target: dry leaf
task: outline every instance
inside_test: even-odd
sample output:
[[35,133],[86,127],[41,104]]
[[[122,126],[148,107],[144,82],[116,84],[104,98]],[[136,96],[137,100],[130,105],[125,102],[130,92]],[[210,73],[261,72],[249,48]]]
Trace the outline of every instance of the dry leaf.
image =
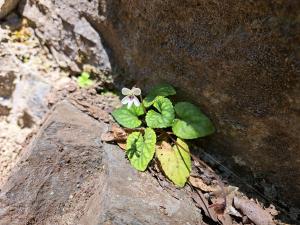
[[226,208],[225,213],[236,216],[237,217],[243,218],[242,217],[242,215],[232,206],[234,197],[237,195],[238,188],[233,186],[227,186],[229,187],[225,187],[225,191],[226,195],[227,204]]
[[234,186],[228,185],[230,186],[225,187],[225,191],[227,195],[228,195],[234,192],[238,191],[239,188]]
[[101,136],[101,140],[107,142],[114,141],[115,139],[115,138],[114,134],[110,131],[109,132],[103,133]]
[[227,213],[236,217],[242,218],[242,216],[239,211],[238,211],[231,205],[226,208],[226,213]]
[[215,192],[220,189],[217,188],[219,187],[208,186],[210,185],[205,184],[201,178],[190,176],[189,178],[189,182],[192,183],[190,184],[196,188],[198,188],[205,192]]
[[220,203],[216,203],[212,205],[209,206],[212,207],[216,213],[216,214],[221,215],[223,215],[226,207],[226,204],[224,200],[222,200],[224,201]]
[[[236,193],[234,192],[238,191],[239,188],[234,186],[230,186],[230,185],[226,187],[224,187],[225,194],[228,195],[226,196],[233,194],[231,193]],[[223,195],[223,191],[222,191],[221,187],[216,187],[215,191],[213,191],[213,194],[218,197],[219,196]]]
[[264,209],[273,216],[275,216],[279,214],[279,212],[280,211],[276,210],[275,206],[271,204],[268,208]]
[[195,189],[196,191],[197,192],[193,192],[192,197],[197,204],[199,208],[200,208],[204,211],[205,215],[212,219],[213,221],[218,222],[217,214],[215,212],[212,208],[210,208],[207,200],[204,196],[202,192],[199,190]]
[[126,141],[128,134],[121,128],[114,125],[112,125],[112,131],[109,131],[101,135],[102,142],[103,141],[109,142],[111,141],[115,141],[120,143],[121,145],[120,147],[122,148],[125,146],[121,143],[127,142]]
[[257,225],[275,225],[275,223],[273,220],[271,215],[259,205],[254,202],[247,199],[240,198],[236,197],[234,197],[233,203],[236,209],[237,208],[238,209],[252,221]]
[[126,140],[128,136],[128,133],[123,129],[115,125],[112,125],[111,129],[116,139],[121,140]]
[[218,218],[220,222],[224,225],[232,225],[233,223],[232,219],[228,214],[224,214],[222,215],[218,215]]
[[211,208],[213,208],[217,215],[223,215],[226,208],[226,202],[224,198],[225,197],[217,197],[219,198],[214,198],[210,200],[214,203],[209,206]]
[[126,150],[126,143],[122,142],[117,142],[118,145],[121,149]]

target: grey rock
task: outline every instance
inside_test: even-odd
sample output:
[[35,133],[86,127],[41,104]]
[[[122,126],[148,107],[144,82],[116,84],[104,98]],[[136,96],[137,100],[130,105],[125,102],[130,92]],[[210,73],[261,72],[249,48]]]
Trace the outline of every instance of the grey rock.
[[[36,33],[44,44],[45,43],[50,49],[57,61],[63,67],[67,67],[76,72],[80,72],[85,64],[91,65],[98,69],[106,71],[111,71],[111,65],[107,53],[103,46],[99,33],[95,30],[93,26],[82,13],[84,8],[85,1],[56,1],[58,2],[44,1],[42,2],[30,0],[28,1],[23,1],[21,9],[23,15],[36,25]],[[87,0],[86,4],[91,5],[95,1],[89,2]]]
[[22,27],[22,32],[26,32],[21,41],[14,32],[19,29],[22,23],[20,17],[11,12],[0,25],[0,186],[4,183],[9,176],[11,170],[17,162],[22,151],[24,142],[30,133],[34,132],[43,117],[48,110],[47,103],[49,98],[45,98],[51,90],[64,87],[69,78],[66,77],[68,74],[61,70],[44,46],[41,46],[32,29],[26,26]]
[[68,102],[64,101],[55,106],[54,110],[41,128],[35,139],[27,148],[23,155],[17,168],[6,184],[0,188],[0,225],[41,224],[74,224],[89,225],[112,224],[120,225],[127,224],[143,225],[148,224],[203,224],[200,211],[184,191],[178,191],[177,195],[179,199],[175,199],[167,191],[162,189],[157,182],[150,174],[137,172],[131,167],[122,150],[113,145],[102,143],[100,139],[101,134],[109,128],[102,122],[98,122],[80,111]]
[[[25,44],[16,43],[13,39],[12,30],[16,29],[21,22],[20,18],[15,14],[11,14],[6,19],[5,25],[6,26],[0,27],[0,103],[2,114],[6,114],[8,121],[15,124],[20,124],[22,128],[28,126],[30,127],[34,124],[38,124],[48,110],[47,101],[46,97],[50,92],[53,89],[58,87],[58,83],[63,80],[64,73],[60,70],[58,65],[55,61],[50,59],[50,55],[45,47],[41,46],[32,29],[27,27],[26,30],[30,35]],[[28,62],[23,61],[23,57],[28,57]],[[7,114],[7,107],[11,111]]]
[[0,0],[0,19],[4,18],[6,16],[16,7],[20,0]]
[[10,55],[6,55],[0,59],[0,65],[1,69],[0,74],[0,105],[3,107],[9,108],[8,120],[14,124],[20,123],[21,127],[24,127],[24,124],[28,124],[26,126],[30,127],[35,124],[39,124],[43,117],[47,113],[48,109],[46,98],[52,89],[52,85],[48,82],[44,81],[39,74],[34,72],[30,73],[28,70],[24,69],[25,67],[21,65],[22,63],[17,61],[14,56]]
[[[52,88],[50,84],[44,81],[38,76],[31,74],[27,74],[27,76],[23,76],[17,83],[14,91],[12,97],[12,105],[11,114],[9,118],[11,122],[17,123],[25,117],[33,122],[29,122],[33,124],[39,124],[43,117],[48,111],[48,107],[46,98],[50,92]],[[25,122],[20,122],[23,124]],[[23,127],[24,125],[20,126]]]

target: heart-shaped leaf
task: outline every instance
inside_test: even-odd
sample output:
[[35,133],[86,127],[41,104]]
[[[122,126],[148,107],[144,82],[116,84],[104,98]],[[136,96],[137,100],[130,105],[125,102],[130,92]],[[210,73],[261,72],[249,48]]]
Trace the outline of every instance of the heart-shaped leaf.
[[154,128],[164,128],[172,126],[173,121],[175,117],[175,114],[172,103],[169,99],[159,96],[161,97],[157,97],[154,103],[154,107],[160,112],[157,112],[153,110],[149,110],[147,113],[146,118],[146,122],[149,127]]
[[179,119],[175,119],[172,128],[174,134],[179,137],[185,139],[192,139],[206,136],[213,133],[215,129],[212,123],[207,116],[202,113],[199,108],[192,104],[188,102],[180,102],[175,105],[175,111],[178,118]]
[[156,135],[153,129],[149,128],[146,128],[143,136],[141,132],[134,132],[129,135],[127,140],[126,147],[126,153],[130,161],[131,165],[135,168],[140,171],[144,171],[147,167],[149,163],[152,159],[154,155],[155,151]]
[[130,108],[126,108],[135,115],[138,116],[144,115],[145,113],[145,112],[142,105],[140,104],[139,106],[135,106],[134,103]]
[[170,85],[168,84],[162,84],[158,85],[150,91],[143,101],[143,103],[145,107],[149,107],[153,104],[156,99],[156,97],[160,96],[167,97],[165,96],[175,95],[176,93],[175,89]]
[[115,120],[121,125],[128,128],[135,128],[140,126],[142,122],[141,121],[138,117],[139,116],[143,115],[144,113],[143,107],[141,105],[138,107],[137,107],[133,105],[129,108],[128,108],[125,106],[124,106],[113,111],[112,114]]
[[176,142],[177,144],[172,147],[170,144],[164,141],[156,147],[156,155],[160,163],[162,169],[165,175],[176,185],[180,187],[184,186],[190,174],[191,168],[191,159],[188,146],[185,142],[178,138]]

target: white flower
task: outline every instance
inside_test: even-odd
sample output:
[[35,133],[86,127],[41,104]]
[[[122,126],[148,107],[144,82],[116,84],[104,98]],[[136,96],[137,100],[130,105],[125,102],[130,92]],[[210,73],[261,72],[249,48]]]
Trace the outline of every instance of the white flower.
[[140,104],[139,100],[136,96],[142,95],[141,94],[141,90],[138,88],[133,87],[131,90],[127,88],[122,88],[122,94],[126,96],[121,100],[122,104],[128,104],[127,106],[129,109],[132,105],[133,104],[138,107]]

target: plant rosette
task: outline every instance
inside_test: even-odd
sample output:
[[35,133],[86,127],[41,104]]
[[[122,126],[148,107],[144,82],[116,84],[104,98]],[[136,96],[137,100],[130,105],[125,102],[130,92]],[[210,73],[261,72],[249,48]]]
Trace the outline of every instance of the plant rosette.
[[196,106],[188,102],[172,102],[171,97],[176,94],[175,88],[168,84],[161,84],[153,88],[142,100],[141,89],[134,87],[132,89],[122,88],[122,94],[126,96],[122,100],[123,106],[113,111],[112,115],[118,124],[122,126],[125,130],[129,131],[126,142],[126,154],[132,166],[139,171],[145,171],[155,157],[160,165],[163,174],[178,187],[183,187],[189,178],[191,171],[191,156],[188,145],[185,140],[200,138],[214,133],[215,129],[210,119]]

